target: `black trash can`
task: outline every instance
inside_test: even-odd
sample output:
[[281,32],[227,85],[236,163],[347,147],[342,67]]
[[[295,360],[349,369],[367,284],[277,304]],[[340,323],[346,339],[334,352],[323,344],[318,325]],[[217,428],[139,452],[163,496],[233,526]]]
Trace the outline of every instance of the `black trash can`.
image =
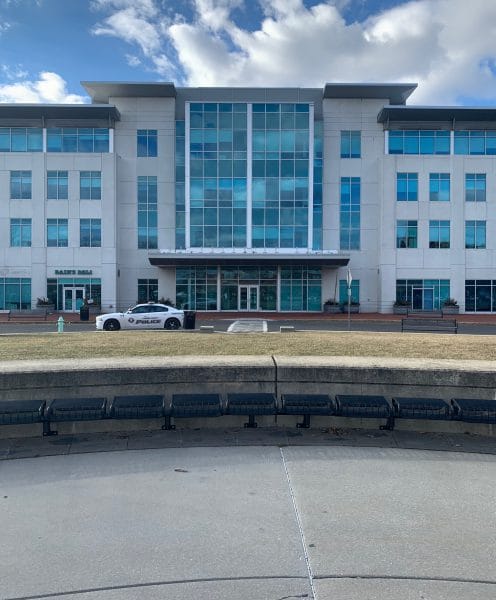
[[186,310],[188,311],[184,311],[184,323],[183,328],[186,329],[194,330],[195,329],[196,317],[196,312],[191,310]]
[[89,319],[89,307],[86,305],[82,305],[79,310],[80,314],[80,321],[88,321]]

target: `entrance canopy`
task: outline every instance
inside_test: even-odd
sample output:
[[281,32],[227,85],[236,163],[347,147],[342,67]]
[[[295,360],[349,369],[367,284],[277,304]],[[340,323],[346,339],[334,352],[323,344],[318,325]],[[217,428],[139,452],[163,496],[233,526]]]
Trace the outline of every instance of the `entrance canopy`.
[[213,250],[210,252],[202,251],[198,252],[182,251],[153,253],[149,254],[150,265],[161,267],[194,266],[219,266],[236,265],[259,266],[266,264],[288,266],[329,267],[333,268],[347,265],[349,261],[349,256],[336,252],[293,252],[267,251],[259,252],[255,251],[227,252]]

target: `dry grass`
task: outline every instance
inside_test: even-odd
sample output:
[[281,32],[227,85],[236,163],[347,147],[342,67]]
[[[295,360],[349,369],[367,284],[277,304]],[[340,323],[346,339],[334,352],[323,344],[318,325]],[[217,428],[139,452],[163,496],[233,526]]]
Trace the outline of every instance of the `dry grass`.
[[496,360],[496,337],[488,336],[434,334],[321,332],[253,334],[203,334],[187,332],[150,331],[146,332],[102,332],[0,336],[0,360],[41,359],[146,356],[213,355],[360,356],[451,359]]

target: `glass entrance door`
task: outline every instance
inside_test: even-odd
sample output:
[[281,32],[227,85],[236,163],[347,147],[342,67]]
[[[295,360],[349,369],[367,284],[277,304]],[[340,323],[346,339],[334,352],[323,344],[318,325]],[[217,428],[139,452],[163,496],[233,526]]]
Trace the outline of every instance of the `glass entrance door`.
[[425,287],[423,288],[412,288],[412,308],[415,310],[434,310],[434,288],[430,287]]
[[85,293],[85,287],[64,287],[64,311],[71,312],[75,312],[79,311],[80,307],[82,306]]
[[259,311],[259,285],[240,285],[238,297],[239,301],[239,307],[238,307],[240,311]]

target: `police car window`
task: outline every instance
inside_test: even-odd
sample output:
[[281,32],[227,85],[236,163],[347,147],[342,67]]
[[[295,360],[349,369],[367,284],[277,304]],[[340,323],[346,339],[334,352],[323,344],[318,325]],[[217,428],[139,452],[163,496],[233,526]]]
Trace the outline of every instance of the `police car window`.
[[154,306],[153,308],[153,312],[168,312],[168,309],[166,307],[160,306]]
[[140,314],[149,312],[149,308],[145,306],[135,307],[131,312],[134,314]]

